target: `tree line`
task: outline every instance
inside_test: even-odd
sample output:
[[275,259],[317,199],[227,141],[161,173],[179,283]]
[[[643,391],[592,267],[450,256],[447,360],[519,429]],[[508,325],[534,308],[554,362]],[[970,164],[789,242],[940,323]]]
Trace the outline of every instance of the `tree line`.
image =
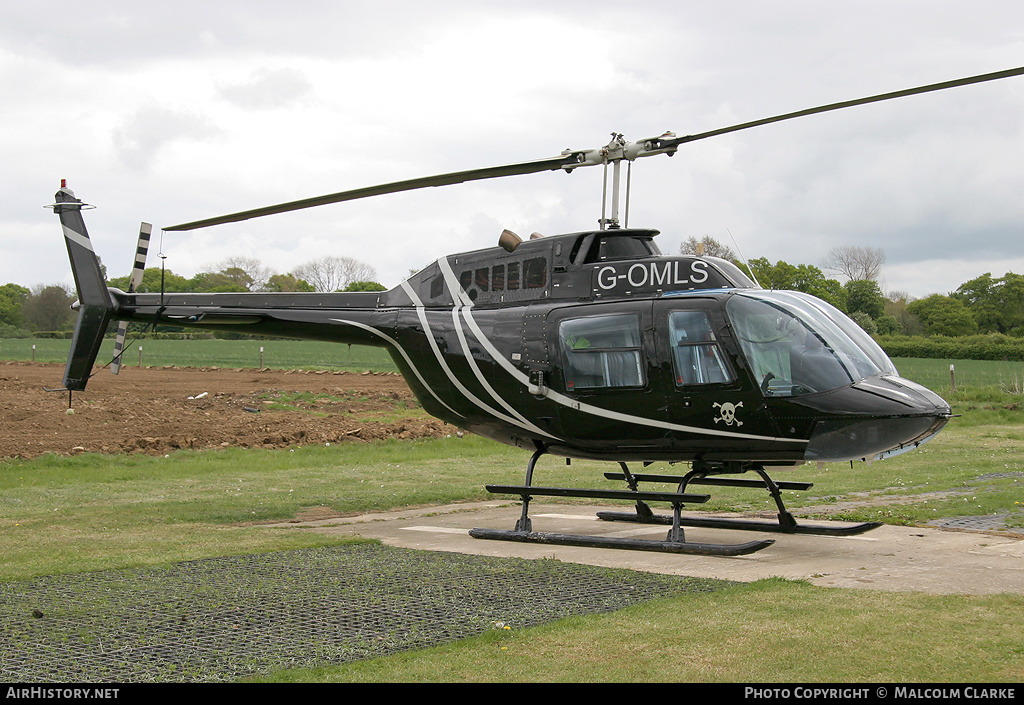
[[[759,258],[743,263],[730,248],[709,236],[699,239],[690,236],[679,248],[682,254],[704,254],[732,260],[763,288],[801,291],[817,296],[847,314],[871,334],[885,336],[936,336],[959,337],[983,334],[999,334],[1024,339],[1024,275],[1009,273],[999,278],[987,273],[961,284],[955,291],[916,299],[900,291],[883,292],[878,282],[886,257],[881,249],[850,246],[833,248],[821,267]],[[188,278],[158,267],[146,268],[138,292],[231,292],[235,291],[312,292],[384,290],[373,267],[349,257],[324,256],[308,262],[285,274],[276,273],[255,258],[233,257]],[[0,337],[23,337],[71,330],[75,316],[70,307],[77,297],[63,285],[41,285],[31,288],[9,282],[0,287]],[[129,276],[109,279],[110,286],[127,290]]]
[[1024,339],[1024,275],[1008,273],[999,278],[987,273],[963,283],[954,291],[916,299],[901,291],[883,292],[878,282],[885,262],[883,249],[852,246],[837,247],[830,252],[821,268],[805,264],[796,265],[783,261],[772,262],[764,257],[742,262],[730,248],[708,235],[701,239],[690,237],[679,247],[682,254],[705,254],[732,260],[763,288],[802,291],[819,297],[850,316],[870,334],[885,336],[933,336],[960,337],[984,334],[997,334]]
[[[350,257],[324,256],[306,263],[285,274],[276,273],[255,258],[232,257],[189,278],[160,267],[145,268],[138,293],[177,292],[295,292],[378,291],[386,288],[376,281],[377,273],[373,267]],[[76,317],[71,307],[77,297],[74,292],[62,284],[40,285],[30,288],[13,283],[0,286],[0,337],[26,337],[67,332],[73,328]],[[129,275],[108,279],[109,286],[127,291],[129,284]]]

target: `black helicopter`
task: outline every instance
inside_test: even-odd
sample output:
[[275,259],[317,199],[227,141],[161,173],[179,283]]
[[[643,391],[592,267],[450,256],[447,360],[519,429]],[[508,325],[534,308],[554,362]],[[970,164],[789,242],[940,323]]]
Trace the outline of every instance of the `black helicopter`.
[[[878,460],[913,449],[936,435],[952,416],[949,404],[928,389],[900,377],[885,353],[855,322],[829,304],[801,292],[763,290],[734,263],[713,257],[663,255],[654,242],[659,231],[619,226],[620,167],[642,157],[673,153],[687,142],[821,112],[1024,74],[1020,68],[822,106],[680,138],[671,133],[630,143],[617,134],[605,148],[565,152],[554,158],[415,179],[266,207],[164,228],[182,231],[371,196],[482,179],[603,165],[612,214],[602,213],[599,230],[525,239],[505,230],[495,247],[443,257],[389,291],[356,293],[137,293],[152,227],[143,222],[129,292],[107,287],[81,215],[86,206],[63,183],[52,206],[62,224],[78,293],[78,319],[63,381],[66,391],[84,390],[110,322],[120,321],[113,367],[116,371],[128,321],[385,347],[427,412],[467,431],[532,452],[523,486],[487,486],[491,492],[522,496],[522,516],[512,531],[473,529],[475,537],[718,555],[741,555],[767,547],[771,539],[731,545],[686,542],[684,525],[795,533],[854,534],[879,526],[876,522],[839,527],[798,524],[784,506],[781,490],[810,488],[808,483],[773,481],[766,469],[827,461]],[[601,512],[601,519],[672,524],[665,541],[534,533],[528,513],[530,498],[541,495],[633,500],[635,513]],[[686,490],[697,485],[765,487],[778,505],[778,523],[683,516],[681,508],[710,499]],[[617,462],[621,471],[605,476],[627,483],[624,489],[540,487],[531,481],[539,457],[546,455]],[[688,472],[661,475],[631,472],[628,463],[689,463]],[[652,513],[648,502],[668,502],[671,516]],[[669,484],[670,490],[641,491],[639,483]]]

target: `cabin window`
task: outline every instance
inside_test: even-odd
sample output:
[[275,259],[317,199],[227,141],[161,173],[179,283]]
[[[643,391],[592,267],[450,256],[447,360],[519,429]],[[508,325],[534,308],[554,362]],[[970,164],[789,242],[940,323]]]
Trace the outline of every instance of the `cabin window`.
[[542,288],[546,286],[547,265],[546,258],[540,257],[527,260],[524,263],[523,269],[524,273],[524,288]]
[[430,298],[435,299],[442,296],[444,289],[444,277],[439,274],[432,279],[430,289]]
[[459,279],[459,283],[460,287],[463,291],[468,291],[468,290],[472,284],[473,279],[471,270],[466,270],[460,273]]
[[518,290],[520,287],[520,262],[510,262],[508,265],[508,274],[506,284],[508,290]]
[[505,288],[505,265],[495,265],[492,271],[492,275],[491,279],[492,285],[492,290],[497,291],[503,291]]
[[726,362],[706,312],[702,311],[676,311],[669,314],[669,332],[674,372],[677,386],[724,383],[732,381],[733,376]]
[[475,278],[475,285],[483,292],[489,291],[490,286],[489,285],[490,269],[486,267],[476,269]]
[[631,315],[613,315],[564,320],[559,326],[559,339],[565,361],[564,375],[567,391],[597,388],[640,387],[645,384],[642,363],[641,338],[638,317]]

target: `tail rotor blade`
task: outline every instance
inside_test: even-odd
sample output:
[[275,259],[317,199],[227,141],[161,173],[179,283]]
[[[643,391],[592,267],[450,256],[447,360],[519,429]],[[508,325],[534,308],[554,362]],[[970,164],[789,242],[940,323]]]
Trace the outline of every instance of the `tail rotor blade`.
[[[134,293],[142,283],[152,230],[151,223],[141,222],[135,260],[132,272],[129,278],[128,293]],[[120,321],[115,339],[114,354],[110,367],[111,372],[115,375],[119,373],[128,325],[128,321]]]
[[112,361],[110,365],[110,370],[112,374],[118,374],[121,364],[122,355],[125,343],[128,325],[128,321],[119,321],[115,341]]
[[152,231],[152,224],[143,221],[140,225],[139,236],[135,260],[129,282],[128,293],[135,293],[142,282]]

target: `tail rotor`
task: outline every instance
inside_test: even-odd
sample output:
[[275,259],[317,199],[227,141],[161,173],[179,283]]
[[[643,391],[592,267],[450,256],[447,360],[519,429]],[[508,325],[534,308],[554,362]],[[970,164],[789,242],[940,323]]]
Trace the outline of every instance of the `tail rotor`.
[[[152,224],[141,222],[135,260],[129,280],[127,293],[135,293],[142,283],[152,230]],[[113,358],[110,367],[111,372],[115,375],[119,373],[128,325],[128,321],[120,321],[118,327],[115,341]]]

